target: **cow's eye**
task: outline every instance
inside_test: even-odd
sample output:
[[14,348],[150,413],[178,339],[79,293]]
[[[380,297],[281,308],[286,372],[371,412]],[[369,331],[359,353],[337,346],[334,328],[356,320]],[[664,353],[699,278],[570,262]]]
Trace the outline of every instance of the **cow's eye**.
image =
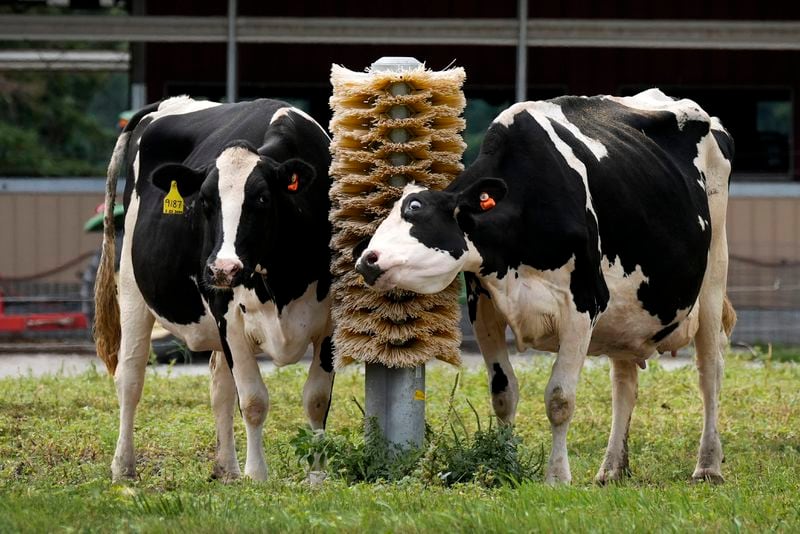
[[258,204],[262,205],[266,205],[268,201],[266,195],[259,195],[257,198],[257,200]]
[[416,199],[414,199],[409,202],[407,207],[407,211],[415,211],[421,208],[422,206],[421,202]]

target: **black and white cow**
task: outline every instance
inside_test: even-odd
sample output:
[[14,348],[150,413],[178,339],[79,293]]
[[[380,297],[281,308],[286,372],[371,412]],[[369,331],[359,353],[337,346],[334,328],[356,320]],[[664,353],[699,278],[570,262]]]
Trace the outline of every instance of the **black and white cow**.
[[690,100],[674,100],[655,88],[630,97],[562,97],[547,101],[518,103],[501,113],[489,128],[476,161],[440,193],[410,184],[359,258],[356,269],[379,290],[399,287],[422,293],[436,292],[447,286],[461,270],[466,272],[470,316],[488,369],[495,413],[504,421],[513,422],[518,396],[518,384],[508,359],[504,331],[509,325],[519,346],[558,352],[544,396],[554,440],[545,479],[550,482],[571,481],[566,444],[567,429],[574,411],[576,387],[586,354],[607,354],[611,360],[613,421],[607,451],[596,478],[600,484],[628,473],[627,433],[637,393],[637,370],[655,352],[673,351],[695,341],[704,409],[704,425],[694,478],[721,481],[722,450],[717,428],[718,401],[723,366],[722,353],[735,315],[726,297],[727,255],[725,221],[733,142],[719,122]]
[[[120,406],[120,431],[111,470],[115,479],[136,476],[132,434],[135,411],[140,399],[154,320],[184,341],[191,350],[214,350],[210,362],[212,379],[211,394],[218,438],[214,475],[227,479],[241,475],[234,447],[233,420],[237,394],[247,433],[246,475],[257,480],[268,476],[261,434],[269,406],[268,394],[254,354],[266,352],[278,366],[297,362],[313,342],[313,360],[303,392],[304,408],[313,428],[324,428],[333,382],[331,343],[328,198],[329,137],[311,117],[286,103],[267,99],[224,105],[177,96],[153,105],[138,112],[120,135],[109,166],[103,255],[96,288],[97,314],[95,330],[98,353],[114,375]],[[127,162],[128,170],[124,201],[126,212],[119,278],[119,308],[117,304],[113,270],[114,238],[111,214],[119,169]]]

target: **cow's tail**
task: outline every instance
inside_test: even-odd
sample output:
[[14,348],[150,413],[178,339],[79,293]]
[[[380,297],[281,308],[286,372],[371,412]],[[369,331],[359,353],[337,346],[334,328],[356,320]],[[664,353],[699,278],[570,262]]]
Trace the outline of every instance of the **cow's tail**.
[[130,132],[125,129],[118,138],[108,166],[107,174],[103,223],[104,227],[102,249],[95,284],[95,316],[93,332],[98,357],[104,362],[109,373],[113,375],[117,365],[121,334],[119,304],[118,306],[115,260],[115,232],[114,209],[118,175],[125,161]]
[[105,364],[110,374],[114,375],[117,364],[121,337],[120,313],[117,295],[117,286],[115,262],[116,254],[114,210],[118,176],[127,158],[128,147],[132,133],[141,120],[150,113],[159,109],[160,101],[140,109],[129,121],[117,139],[107,170],[104,212],[104,226],[102,250],[95,283],[95,319],[93,327],[93,335],[98,356]]
[[722,315],[722,328],[727,337],[730,339],[731,334],[737,321],[737,315],[733,306],[726,293],[723,300]]

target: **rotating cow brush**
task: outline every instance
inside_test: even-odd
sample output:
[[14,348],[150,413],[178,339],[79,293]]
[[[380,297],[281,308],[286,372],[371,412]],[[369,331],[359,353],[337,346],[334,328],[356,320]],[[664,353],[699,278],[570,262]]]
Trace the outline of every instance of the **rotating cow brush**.
[[365,239],[370,238],[399,198],[406,183],[414,182],[432,189],[444,189],[463,168],[461,160],[465,145],[461,135],[466,123],[461,116],[466,102],[461,88],[466,75],[462,68],[434,71],[420,67],[392,72],[373,68],[361,74],[333,64],[331,76],[333,93],[329,103],[334,113],[329,127],[332,133],[331,198],[333,297],[333,314],[336,325],[334,340],[337,368],[353,362],[380,363],[388,367],[415,367],[435,358],[456,365],[460,364],[460,309],[458,304],[459,284],[458,279],[442,292],[430,296],[401,290],[380,293],[368,288],[354,268],[353,250]]

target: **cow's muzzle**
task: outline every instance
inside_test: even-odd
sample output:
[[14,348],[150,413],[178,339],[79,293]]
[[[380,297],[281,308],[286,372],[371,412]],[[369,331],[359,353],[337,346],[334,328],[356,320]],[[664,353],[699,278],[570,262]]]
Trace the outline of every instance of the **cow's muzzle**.
[[234,283],[238,275],[242,272],[243,266],[242,262],[237,259],[218,259],[213,262],[208,264],[209,278],[211,283],[214,287],[227,289],[233,287]]
[[383,273],[383,271],[377,264],[379,257],[377,252],[367,250],[362,254],[355,267],[356,271],[361,274],[367,284],[373,286],[378,279]]

